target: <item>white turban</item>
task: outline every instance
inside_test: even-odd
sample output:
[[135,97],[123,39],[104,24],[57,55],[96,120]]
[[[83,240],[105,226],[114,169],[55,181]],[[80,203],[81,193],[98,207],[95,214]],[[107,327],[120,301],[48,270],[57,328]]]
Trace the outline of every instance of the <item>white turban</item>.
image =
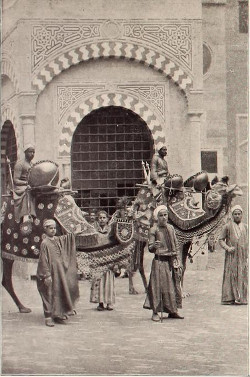
[[26,143],[24,146],[24,152],[30,148],[35,149],[34,144],[30,143]]
[[43,223],[43,226],[44,228],[48,226],[55,225],[56,225],[56,222],[52,219],[45,219]]
[[156,145],[158,152],[161,148],[166,147],[166,144],[161,142],[160,142]]
[[243,214],[243,210],[241,206],[239,205],[234,205],[236,206],[232,207],[231,212],[233,214],[235,210],[238,210],[242,212]]
[[160,205],[157,207],[156,208],[153,213],[154,218],[156,221],[158,217],[158,213],[163,210],[167,211],[168,213],[168,210],[166,206],[164,205]]

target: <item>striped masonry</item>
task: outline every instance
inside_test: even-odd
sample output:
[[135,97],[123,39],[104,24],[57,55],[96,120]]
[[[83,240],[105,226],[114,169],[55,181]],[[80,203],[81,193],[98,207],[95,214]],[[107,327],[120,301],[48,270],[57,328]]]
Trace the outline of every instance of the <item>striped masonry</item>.
[[75,65],[82,61],[104,57],[111,57],[124,58],[129,60],[133,60],[162,72],[165,75],[170,78],[185,92],[192,83],[192,78],[175,63],[165,56],[164,56],[157,52],[145,47],[123,42],[101,42],[99,43],[94,43],[78,47],[68,52],[66,52],[45,65],[40,71],[35,74],[32,83],[35,89],[40,93],[50,81],[64,70],[73,65]]
[[70,156],[71,145],[74,132],[77,126],[84,116],[85,116],[92,111],[101,107],[114,106],[120,106],[129,109],[137,114],[146,122],[148,126],[151,131],[155,146],[156,149],[160,144],[165,143],[165,137],[162,128],[153,112],[144,104],[140,103],[138,99],[126,94],[107,93],[105,94],[101,94],[91,97],[81,104],[75,108],[68,118],[62,130],[61,135],[59,141],[59,154],[61,157],[66,156]]

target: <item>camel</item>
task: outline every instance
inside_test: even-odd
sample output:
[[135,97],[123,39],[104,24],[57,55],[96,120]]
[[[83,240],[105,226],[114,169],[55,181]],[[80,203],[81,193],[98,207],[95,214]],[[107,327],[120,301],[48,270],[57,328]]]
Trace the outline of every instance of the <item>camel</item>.
[[[202,171],[192,176],[184,182],[180,175],[169,175],[162,184],[157,187],[151,184],[149,177],[150,172],[145,176],[146,180],[140,187],[139,191],[132,205],[131,210],[137,213],[136,225],[137,229],[136,233],[146,244],[148,236],[148,231],[153,222],[153,210],[160,204],[164,204],[168,207],[169,215],[169,222],[174,226],[179,245],[180,255],[183,268],[182,287],[188,257],[192,263],[191,245],[194,239],[198,239],[205,236],[205,242],[210,242],[210,247],[214,249],[215,244],[222,228],[228,219],[232,202],[234,198],[243,194],[239,186],[235,184],[228,185],[229,177],[223,177],[220,181],[217,176],[210,184],[207,172]],[[137,294],[133,282],[133,274],[129,273],[129,292],[132,294]],[[140,254],[140,263],[143,264],[144,244]],[[143,279],[144,270],[143,265],[138,265]],[[184,297],[189,294],[182,293]]]

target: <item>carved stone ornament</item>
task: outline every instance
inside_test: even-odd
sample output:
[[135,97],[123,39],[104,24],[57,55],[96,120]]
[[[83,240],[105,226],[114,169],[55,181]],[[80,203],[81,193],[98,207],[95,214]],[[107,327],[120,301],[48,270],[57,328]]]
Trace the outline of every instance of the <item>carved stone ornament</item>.
[[103,39],[114,41],[113,40],[130,43],[134,43],[139,46],[145,46],[159,53],[166,53],[171,56],[188,70],[192,71],[192,26],[191,22],[153,20],[151,21],[138,20],[134,21],[114,20],[97,20],[93,21],[89,20],[87,21],[69,21],[65,23],[53,21],[53,22],[33,24],[31,37],[32,55],[32,71],[34,71],[52,56],[57,56],[64,52],[76,47],[82,46],[89,43],[95,43],[103,41]]

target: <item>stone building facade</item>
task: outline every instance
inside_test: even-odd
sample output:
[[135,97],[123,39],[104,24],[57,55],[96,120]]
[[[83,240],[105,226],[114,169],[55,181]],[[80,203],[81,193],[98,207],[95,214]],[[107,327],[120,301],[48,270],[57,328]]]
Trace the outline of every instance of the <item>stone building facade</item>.
[[[2,185],[6,186],[8,178],[4,163],[7,154],[12,163],[23,155],[23,146],[28,142],[34,143],[36,150],[35,161],[46,159],[56,161],[60,165],[61,178],[69,176],[74,189],[79,191],[79,205],[84,209],[105,207],[111,212],[119,195],[134,195],[136,184],[142,182],[141,160],[149,162],[155,150],[164,143],[168,148],[168,161],[171,174],[177,173],[186,178],[202,169],[206,170],[213,176],[227,174],[236,179],[232,157],[236,162],[236,144],[229,141],[234,139],[236,128],[228,128],[230,94],[227,90],[228,76],[227,60],[228,40],[227,5],[225,0],[154,0],[128,0],[122,1],[108,0],[43,0],[3,0],[2,89]],[[247,114],[246,107],[239,114]],[[231,0],[237,7],[239,1]],[[248,90],[244,87],[244,97]],[[232,146],[233,154],[228,153]]]

